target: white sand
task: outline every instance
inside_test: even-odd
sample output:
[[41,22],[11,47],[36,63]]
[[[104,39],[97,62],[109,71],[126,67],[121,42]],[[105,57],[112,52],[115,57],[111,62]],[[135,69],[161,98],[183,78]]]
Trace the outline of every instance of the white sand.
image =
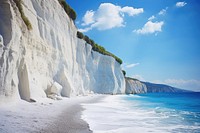
[[85,97],[66,98],[62,100],[58,101],[56,101],[49,99],[42,99],[42,102],[30,103],[23,101],[22,101],[15,103],[4,105],[0,105],[0,133],[20,133],[27,132],[25,133],[35,132],[33,133],[38,132],[42,133],[46,132],[51,133],[89,133],[91,132],[87,123],[81,119],[81,112],[83,109],[80,104],[90,102],[94,102],[100,98],[102,96],[83,96]]

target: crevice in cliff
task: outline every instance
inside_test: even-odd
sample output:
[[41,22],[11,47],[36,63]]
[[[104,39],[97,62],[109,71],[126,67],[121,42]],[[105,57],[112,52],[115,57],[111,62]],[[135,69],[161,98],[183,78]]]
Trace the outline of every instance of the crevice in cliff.
[[6,45],[10,42],[12,35],[11,37],[12,30],[11,19],[12,21],[12,17],[9,1],[7,0],[0,0],[0,36],[1,34],[4,40],[4,46],[8,46]]

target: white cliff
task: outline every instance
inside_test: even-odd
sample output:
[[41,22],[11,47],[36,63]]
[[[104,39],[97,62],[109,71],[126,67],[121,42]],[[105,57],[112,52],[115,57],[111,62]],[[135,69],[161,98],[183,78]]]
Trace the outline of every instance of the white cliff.
[[84,41],[76,37],[77,31],[73,21],[69,18],[57,0],[23,0],[23,4],[22,4],[25,15],[30,21],[32,26],[32,30],[28,30],[20,15],[18,8],[13,0],[1,0],[0,3],[0,68],[0,102],[19,99],[23,99],[28,101],[35,100],[40,98],[47,97],[47,91],[57,87],[58,95],[61,88],[61,95],[68,97],[80,95],[85,95],[92,92],[97,93],[106,93],[110,94],[125,93],[125,80],[121,70],[120,64],[112,57],[103,55],[93,51],[91,46]]
[[126,94],[136,94],[143,93],[147,93],[147,88],[145,84],[140,82],[139,80],[130,78],[126,78],[125,81],[126,79],[126,92],[125,90]]

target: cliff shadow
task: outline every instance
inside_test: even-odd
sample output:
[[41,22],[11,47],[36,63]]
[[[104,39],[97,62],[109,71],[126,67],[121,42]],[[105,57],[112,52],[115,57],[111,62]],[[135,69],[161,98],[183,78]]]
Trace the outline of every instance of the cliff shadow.
[[12,30],[11,19],[12,21],[12,16],[10,7],[9,0],[0,0],[0,35],[2,35],[4,40],[4,44],[5,46],[10,42],[12,35],[11,37]]

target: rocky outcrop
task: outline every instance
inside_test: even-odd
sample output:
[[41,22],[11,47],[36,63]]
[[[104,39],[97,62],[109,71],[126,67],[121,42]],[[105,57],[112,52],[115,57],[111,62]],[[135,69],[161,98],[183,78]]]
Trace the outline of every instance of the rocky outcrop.
[[61,95],[69,97],[79,95],[84,95],[91,92],[98,93],[116,94],[125,92],[125,80],[121,70],[120,64],[112,57],[103,55],[93,51],[91,46],[84,41],[76,37],[77,31],[73,21],[69,18],[57,0],[24,0],[22,5],[25,16],[30,20],[32,26],[32,30],[28,30],[14,1],[12,0],[0,0],[0,33],[1,37],[0,58],[0,101],[9,100],[23,99],[28,101],[32,100],[36,100],[46,96],[47,89],[52,86],[56,82],[62,86]]
[[46,90],[47,97],[55,100],[61,100],[62,99],[61,96],[61,92],[63,88],[59,83],[55,82],[54,81],[53,85]]
[[126,77],[125,79],[126,83],[126,89],[125,93],[128,94],[133,94],[146,93],[147,92],[147,88],[145,84],[141,83],[139,80],[131,78]]

